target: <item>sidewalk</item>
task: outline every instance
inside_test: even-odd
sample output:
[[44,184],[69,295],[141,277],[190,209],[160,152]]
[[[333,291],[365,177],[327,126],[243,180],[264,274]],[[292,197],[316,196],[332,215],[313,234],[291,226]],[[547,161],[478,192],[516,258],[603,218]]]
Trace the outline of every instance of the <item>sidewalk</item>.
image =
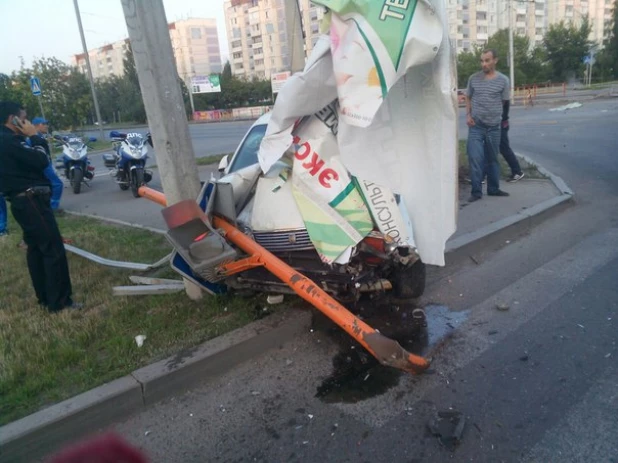
[[459,211],[457,232],[450,238],[449,242],[461,237],[466,234],[477,231],[481,228],[494,224],[505,218],[520,214],[540,203],[558,196],[560,192],[550,179],[529,179],[525,178],[516,183],[509,183],[502,181],[500,185],[500,189],[509,193],[510,197],[491,197],[484,194],[483,199],[470,204],[466,201],[470,195],[470,184],[460,184],[459,193]]

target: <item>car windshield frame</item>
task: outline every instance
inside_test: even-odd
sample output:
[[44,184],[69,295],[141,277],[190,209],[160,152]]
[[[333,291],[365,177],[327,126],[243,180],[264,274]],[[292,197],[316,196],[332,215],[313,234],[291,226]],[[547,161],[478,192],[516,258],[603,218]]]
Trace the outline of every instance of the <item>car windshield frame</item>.
[[232,173],[258,163],[258,153],[262,139],[264,138],[266,132],[267,124],[259,124],[252,127],[243,140],[242,144],[238,149],[230,165],[228,173]]

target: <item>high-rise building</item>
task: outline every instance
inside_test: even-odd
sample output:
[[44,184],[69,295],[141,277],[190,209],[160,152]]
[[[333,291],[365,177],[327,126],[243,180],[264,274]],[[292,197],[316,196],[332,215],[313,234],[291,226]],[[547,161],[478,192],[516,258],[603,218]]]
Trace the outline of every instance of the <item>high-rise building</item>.
[[489,38],[499,30],[508,28],[509,20],[509,13],[512,14],[513,28],[514,35],[525,36],[529,38],[531,45],[536,45],[540,44],[548,25],[546,10],[546,0],[525,1],[509,0],[447,0],[447,5],[449,21],[449,32],[451,37],[455,42],[457,52],[473,50],[474,46],[484,46]]
[[[125,39],[104,46],[99,48],[89,50],[88,53],[94,79],[107,78],[116,75],[122,75],[124,70],[124,60],[126,49],[128,48],[129,40]],[[86,55],[83,53],[72,56],[72,64],[78,68],[82,73],[87,74],[86,59]]]
[[605,37],[605,31],[611,22],[614,0],[548,0],[548,8],[549,24],[556,24],[563,20],[576,26],[581,25],[583,18],[588,15],[592,30],[589,39],[600,45]]
[[[262,79],[269,79],[271,74],[290,70],[291,62],[291,54],[295,45],[288,40],[287,27],[287,22],[294,19],[286,18],[286,9],[283,0],[225,0],[224,7],[229,47],[229,59],[233,75],[249,79],[255,78]],[[308,0],[300,0],[299,3],[305,40],[304,45],[306,56],[310,54],[319,35],[319,22],[323,16],[323,8],[314,5]]]
[[179,76],[185,81],[193,76],[203,76],[222,72],[221,56],[216,19],[191,18],[169,24],[169,31]]
[[[204,18],[191,18],[170,23],[168,27],[178,73],[183,80],[187,80],[193,76],[203,76],[222,71],[221,57],[216,20]],[[111,77],[113,75],[122,75],[124,71],[124,57],[130,41],[126,39],[88,51],[94,79]],[[72,62],[81,72],[86,73],[86,65],[85,54],[73,55]]]

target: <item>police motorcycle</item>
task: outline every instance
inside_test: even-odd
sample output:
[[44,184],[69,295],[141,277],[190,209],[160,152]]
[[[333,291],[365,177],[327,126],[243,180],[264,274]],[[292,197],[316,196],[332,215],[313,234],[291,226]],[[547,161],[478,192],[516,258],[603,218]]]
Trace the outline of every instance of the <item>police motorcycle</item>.
[[[94,166],[91,166],[87,155],[88,145],[84,143],[82,138],[74,135],[54,135],[53,138],[57,142],[57,146],[62,147],[62,154],[56,160],[56,169],[62,173],[69,181],[75,195],[80,193],[82,184],[89,186],[88,182],[94,178]],[[87,140],[94,143],[97,138],[91,137]]]
[[148,153],[147,142],[152,146],[151,136],[148,133],[145,138],[141,133],[123,133],[116,131],[112,131],[110,135],[115,153],[105,153],[103,156],[105,166],[110,169],[110,174],[123,191],[130,188],[135,198],[139,197],[138,191],[140,187],[149,183],[152,179],[152,172],[145,169]]

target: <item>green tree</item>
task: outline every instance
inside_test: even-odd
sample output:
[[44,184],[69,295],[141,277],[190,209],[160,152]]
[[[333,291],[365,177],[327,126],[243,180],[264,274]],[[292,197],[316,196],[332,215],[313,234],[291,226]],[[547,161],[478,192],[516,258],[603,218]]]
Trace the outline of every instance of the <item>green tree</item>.
[[[26,109],[30,118],[40,115],[39,98],[44,108],[45,114],[55,128],[67,128],[81,125],[89,119],[92,111],[88,80],[74,68],[55,58],[43,58],[34,61],[31,68],[22,67],[19,71],[13,72],[10,78],[10,82],[4,84],[4,92],[9,92],[11,98],[21,103]],[[30,87],[30,76],[36,76],[40,79],[42,90],[42,95],[38,97],[33,96]]]
[[468,51],[464,51],[458,54],[457,59],[458,88],[463,89],[467,87],[468,80],[471,75],[480,70],[480,54],[475,50],[474,52]]
[[121,102],[121,115],[123,120],[143,123],[146,122],[146,114],[144,106],[136,68],[135,65],[132,49],[129,42],[123,62],[124,68],[123,78],[119,83],[119,90]]
[[550,27],[543,40],[545,50],[550,68],[550,78],[555,81],[565,81],[571,78],[583,75],[584,69],[583,58],[588,54],[591,44],[588,38],[591,31],[591,26],[586,15],[579,27],[563,21]]
[[[483,47],[476,47],[473,51],[460,53],[457,60],[458,72],[458,88],[465,88],[470,75],[480,70],[480,58],[483,50],[492,49],[496,51],[498,57],[497,70],[507,76],[511,75],[508,57],[509,42],[507,29],[501,29],[489,38],[487,44]],[[544,63],[542,50],[531,47],[528,37],[520,36],[515,36],[513,41],[515,69],[515,86],[537,83],[547,80],[548,68]]]

